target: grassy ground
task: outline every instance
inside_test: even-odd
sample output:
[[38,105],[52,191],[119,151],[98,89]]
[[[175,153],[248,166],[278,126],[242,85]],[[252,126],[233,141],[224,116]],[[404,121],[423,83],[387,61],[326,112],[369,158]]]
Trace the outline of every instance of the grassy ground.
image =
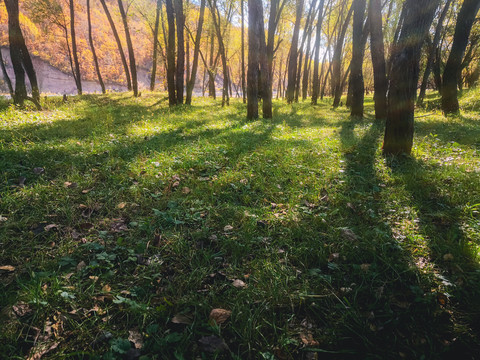
[[408,359],[475,358],[480,348],[480,159],[479,92],[469,92],[462,97],[463,114],[445,119],[437,109],[438,98],[430,94],[425,111],[418,111],[413,157],[387,160],[380,154],[384,124],[373,119],[371,98],[365,120],[350,119],[345,109],[332,110],[328,100],[315,108],[307,104],[274,103],[274,120],[245,121],[246,107],[238,101],[223,109],[214,101],[197,99],[194,106],[169,109],[164,95],[145,94],[137,100],[128,95],[88,96],[62,103],[60,99],[49,99],[43,111],[18,110],[3,103],[0,114],[0,357],[11,359],[44,354],[44,358],[167,359],[290,359],[403,358]]

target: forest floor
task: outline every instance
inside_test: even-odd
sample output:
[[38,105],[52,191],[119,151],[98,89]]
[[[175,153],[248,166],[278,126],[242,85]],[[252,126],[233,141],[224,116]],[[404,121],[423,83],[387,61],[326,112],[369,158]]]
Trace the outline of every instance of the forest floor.
[[2,102],[0,108],[0,359],[32,358],[179,359],[361,359],[420,359],[479,358],[480,342],[480,91],[467,92],[461,97],[462,115],[445,118],[438,109],[438,97],[431,93],[425,109],[416,112],[414,147],[412,157],[384,158],[381,151],[384,122],[374,120],[372,100],[368,98],[365,119],[351,119],[346,108],[332,110],[329,98],[314,108],[308,102],[291,105],[274,101],[274,120],[245,121],[246,106],[234,99],[228,108],[208,99],[194,99],[194,105],[169,109],[165,94],[146,93],[136,100],[130,94],[72,97],[64,105],[60,98],[48,98],[43,111],[19,110]]

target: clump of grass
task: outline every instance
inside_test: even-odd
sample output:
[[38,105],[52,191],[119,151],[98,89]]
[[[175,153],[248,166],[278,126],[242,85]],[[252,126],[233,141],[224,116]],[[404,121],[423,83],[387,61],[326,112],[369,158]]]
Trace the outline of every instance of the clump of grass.
[[[245,121],[245,106],[238,101],[224,108],[209,99],[197,99],[194,106],[169,109],[163,94],[147,93],[137,100],[125,94],[73,97],[66,104],[52,97],[41,112],[2,106],[0,129],[0,199],[0,263],[10,266],[0,270],[2,322],[0,353],[11,359],[45,351],[45,358],[81,356],[112,358],[143,355],[147,358],[192,358],[196,356],[226,358],[309,358],[315,354],[338,357],[427,358],[449,357],[452,353],[474,354],[478,348],[480,273],[478,267],[480,228],[478,114],[465,110],[461,116],[447,118],[427,111],[418,113],[413,157],[406,159],[385,159],[381,154],[382,123],[373,120],[372,101],[368,102],[365,120],[350,119],[345,109],[332,110],[327,101],[314,108],[308,104],[274,103],[274,120]],[[227,321],[217,325],[208,316],[214,307],[232,311]]]

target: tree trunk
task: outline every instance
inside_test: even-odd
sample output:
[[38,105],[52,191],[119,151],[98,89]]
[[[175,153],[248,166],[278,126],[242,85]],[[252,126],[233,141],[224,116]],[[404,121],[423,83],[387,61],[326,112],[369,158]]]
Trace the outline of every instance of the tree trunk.
[[176,100],[177,104],[183,104],[184,96],[184,82],[185,60],[184,33],[184,23],[183,4],[183,0],[174,0],[175,12],[176,19],[177,41],[177,54],[176,77]]
[[101,86],[102,93],[105,94],[106,92],[105,85],[102,78],[95,49],[93,41],[92,30],[91,21],[90,4],[90,0],[87,0],[87,10],[88,32],[88,36],[94,62],[95,68],[100,86]]
[[247,120],[258,119],[258,97],[260,62],[260,51],[261,49],[259,31],[259,12],[262,11],[262,5],[261,0],[248,0],[248,19],[249,23],[248,30],[248,60],[247,83]]
[[127,83],[127,87],[129,91],[132,90],[132,84],[131,80],[130,73],[128,66],[123,49],[117,30],[115,24],[113,20],[106,4],[105,0],[100,0],[106,15],[114,36],[122,63],[125,72]]
[[312,101],[311,99],[313,105],[317,105],[317,101],[320,88],[319,66],[320,54],[320,43],[321,37],[323,20],[323,16],[324,0],[320,0],[318,18],[317,22],[315,43],[314,48],[315,48],[314,53],[314,69],[313,73],[312,96]]
[[221,28],[221,22],[220,24],[221,19],[216,2],[216,0],[208,0],[210,7],[213,21],[216,32],[217,37],[219,46],[219,50],[222,62],[223,74],[224,79],[223,80],[222,105],[229,105],[228,83],[229,81],[227,61],[226,53],[224,45],[222,33]]
[[364,84],[362,68],[364,55],[364,45],[362,41],[363,25],[365,14],[366,0],[354,0],[352,6],[354,7],[353,24],[352,51],[350,86],[352,90],[351,116],[356,117],[363,117],[364,88]]
[[169,105],[171,106],[176,105],[175,76],[175,24],[174,11],[173,7],[172,0],[165,0],[168,23],[168,31],[167,54],[167,83],[169,98]]
[[462,61],[466,48],[473,23],[480,6],[480,0],[464,0],[458,16],[451,50],[443,73],[442,90],[442,109],[445,114],[456,113],[459,111],[459,107],[457,95],[457,80],[460,74]]
[[341,82],[341,60],[343,49],[344,42],[346,31],[352,15],[353,9],[352,5],[349,10],[344,23],[338,36],[332,60],[332,90],[334,98],[333,105],[334,108],[339,107],[343,88]]
[[374,97],[375,115],[376,119],[385,119],[387,115],[387,99],[386,97],[388,84],[386,76],[386,65],[384,51],[384,47],[382,25],[381,2],[380,0],[370,0],[369,7],[370,29],[370,38],[372,63],[374,79]]
[[419,74],[419,64],[422,46],[440,0],[406,0],[404,5],[405,15],[392,64],[388,96],[388,109],[383,148],[384,154],[393,155],[398,155],[403,153],[410,154],[413,145],[414,123],[414,106]]
[[14,90],[12,84],[12,83],[6,69],[5,65],[1,51],[1,47],[0,50],[0,66],[1,66],[4,79],[7,84],[11,98],[13,99],[14,97]]
[[244,26],[244,0],[240,0],[241,4],[241,76],[242,92],[243,102],[245,105],[246,101],[246,91],[245,72],[245,43],[244,36],[245,38],[244,31],[245,33]]
[[209,90],[209,96],[216,100],[216,86],[215,81],[216,75],[216,71],[214,71],[214,46],[215,42],[214,41],[215,37],[214,33],[214,29],[212,27],[211,32],[211,36],[210,53],[209,68],[207,69],[209,78],[208,84]]
[[154,92],[156,79],[157,59],[157,51],[158,47],[157,46],[158,38],[159,26],[160,14],[162,3],[161,5],[161,0],[157,0],[155,23],[153,35],[153,45],[152,64],[152,68],[150,86],[150,90]]
[[187,85],[186,104],[190,105],[192,98],[192,93],[195,85],[197,69],[198,65],[198,60],[200,48],[201,37],[204,19],[205,5],[205,0],[201,0],[199,18],[198,22],[194,48],[194,54],[191,75],[190,79],[187,79]]
[[420,106],[422,105],[426,92],[428,81],[432,67],[435,57],[436,52],[441,38],[441,34],[443,30],[443,23],[446,16],[449,8],[453,0],[447,0],[447,1],[441,13],[437,24],[433,41],[428,51],[427,60],[418,98],[417,99],[417,105]]
[[75,68],[75,78],[77,89],[78,94],[82,96],[82,87],[80,69],[78,57],[76,44],[75,23],[75,19],[74,2],[73,0],[69,0],[70,16],[70,25],[71,35],[72,49],[73,57]]
[[124,8],[122,0],[118,0],[118,4],[123,24],[125,32],[126,39],[129,57],[130,68],[132,85],[134,96],[137,97],[138,95],[138,88],[137,75],[135,57],[133,46],[129,31],[126,12]]
[[288,80],[286,94],[287,99],[287,103],[291,103],[294,101],[296,84],[296,80],[298,49],[298,41],[304,1],[302,0],[296,0],[296,18],[290,51],[288,63]]

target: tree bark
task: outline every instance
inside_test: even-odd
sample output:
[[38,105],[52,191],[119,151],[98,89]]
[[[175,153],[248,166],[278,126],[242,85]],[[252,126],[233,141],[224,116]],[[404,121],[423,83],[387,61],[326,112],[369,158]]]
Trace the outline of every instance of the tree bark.
[[135,55],[128,25],[127,17],[126,12],[124,8],[122,0],[118,0],[118,4],[123,24],[125,32],[126,39],[129,57],[130,68],[132,85],[134,96],[137,97],[138,95],[138,88],[137,73],[136,68]]
[[260,64],[260,51],[261,49],[259,31],[259,12],[262,11],[262,5],[261,0],[248,0],[248,19],[249,23],[248,30],[248,60],[247,83],[247,119],[252,120],[258,118],[258,91]]
[[177,104],[183,104],[184,96],[184,82],[185,60],[184,33],[184,25],[183,0],[174,0],[175,12],[176,20],[177,42],[177,54],[176,77],[176,100]]
[[245,71],[245,41],[244,36],[245,38],[244,31],[245,33],[244,24],[244,0],[240,0],[241,4],[241,73],[242,95],[244,105],[246,102],[246,90]]
[[11,98],[13,99],[14,97],[14,90],[12,84],[12,83],[6,69],[5,65],[1,51],[1,47],[0,50],[0,66],[1,66],[4,79],[7,84]]
[[157,0],[157,2],[155,22],[153,34],[153,45],[152,64],[152,68],[150,84],[150,91],[154,91],[155,87],[156,78],[157,60],[158,46],[157,48],[158,39],[159,25],[161,6],[161,0]]
[[75,19],[74,2],[73,0],[69,0],[70,16],[70,25],[71,35],[72,49],[73,57],[75,68],[75,78],[78,95],[82,95],[82,88],[80,68],[79,63],[76,43],[75,24]]
[[374,97],[375,115],[376,119],[385,119],[387,115],[387,97],[386,97],[388,85],[386,74],[386,65],[384,51],[384,47],[382,25],[381,2],[380,0],[370,0],[369,7],[370,29],[370,38],[372,63],[374,79]]
[[472,26],[480,6],[480,0],[464,0],[458,16],[451,50],[443,73],[442,90],[442,109],[445,114],[456,113],[459,111],[459,105],[457,95],[457,80],[460,75],[462,61],[467,45]]
[[106,92],[105,85],[103,79],[101,75],[99,64],[93,41],[92,30],[91,19],[90,4],[90,0],[87,0],[87,10],[88,32],[88,36],[93,58],[98,80],[101,87],[102,93],[105,94]]
[[364,45],[362,41],[363,27],[366,4],[366,0],[354,0],[352,6],[354,7],[353,24],[352,53],[350,82],[350,86],[352,90],[351,115],[353,117],[363,117],[364,88],[364,84],[362,68],[364,56]]
[[168,31],[167,54],[167,83],[169,98],[169,105],[171,106],[176,105],[177,101],[176,100],[175,73],[175,24],[174,11],[173,7],[172,0],[165,0],[168,24]]
[[417,105],[420,106],[422,105],[426,92],[428,81],[431,71],[437,49],[440,41],[443,28],[443,23],[452,2],[452,0],[447,0],[447,1],[440,15],[436,28],[434,38],[430,47],[428,50],[427,60],[420,89],[419,95],[417,99]]
[[298,51],[298,41],[304,1],[302,0],[296,0],[296,18],[290,51],[288,63],[288,80],[286,94],[287,99],[287,103],[291,103],[294,101],[296,84],[296,79]]
[[100,0],[101,3],[106,15],[116,42],[119,53],[123,67],[125,72],[127,83],[127,88],[129,91],[132,90],[132,84],[131,80],[130,73],[126,59],[120,39],[114,22],[112,18],[109,10],[106,4],[105,0]]
[[439,4],[439,0],[406,0],[404,5],[405,15],[391,68],[388,96],[388,109],[383,148],[383,153],[389,155],[410,154],[413,145],[414,123],[414,106],[419,74],[419,64],[422,44],[433,19],[436,10]]
[[190,79],[187,79],[187,85],[186,104],[190,105],[192,98],[192,94],[195,84],[197,71],[199,54],[200,48],[201,37],[204,19],[205,5],[205,0],[201,0],[199,18],[198,22],[194,48],[194,54]]
[[214,43],[215,35],[214,30],[212,26],[211,33],[210,54],[209,66],[207,70],[208,72],[209,79],[208,84],[209,93],[209,97],[216,99],[216,86],[215,82],[216,78],[216,72],[214,69],[214,65],[216,64],[216,60],[214,63],[214,49],[215,41]]
[[324,16],[323,17],[324,12],[323,7],[324,9],[324,0],[320,0],[318,17],[316,31],[314,58],[313,85],[312,83],[312,101],[311,99],[313,105],[317,105],[317,101],[319,93],[320,87],[319,65],[320,55],[320,45],[322,29],[323,20]]

